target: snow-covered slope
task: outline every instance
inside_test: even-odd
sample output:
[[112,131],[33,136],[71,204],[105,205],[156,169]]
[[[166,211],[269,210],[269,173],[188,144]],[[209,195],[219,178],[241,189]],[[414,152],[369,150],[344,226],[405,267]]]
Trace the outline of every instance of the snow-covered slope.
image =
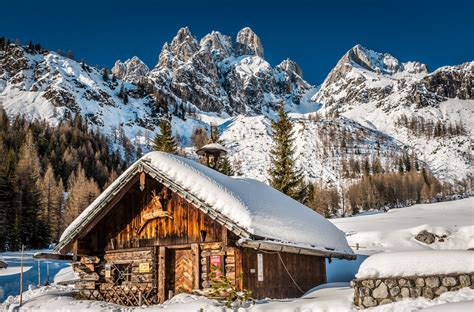
[[[45,119],[55,125],[68,112],[78,112],[89,118],[91,125],[110,133],[112,128],[124,127],[129,137],[134,137],[140,129],[153,128],[157,121],[153,113],[154,100],[149,96],[143,96],[138,93],[136,85],[122,81],[109,79],[105,81],[98,69],[75,61],[52,52],[42,52],[30,51],[26,48],[11,44],[6,51],[0,51],[0,107],[4,108],[9,115],[23,114],[32,119]],[[119,95],[122,88],[126,90],[128,101]]]
[[[419,154],[419,158],[429,164],[432,170],[441,177],[449,180],[462,179],[472,174],[470,142],[473,134],[474,106],[474,61],[457,66],[442,67],[431,73],[428,72],[426,65],[416,62],[402,63],[391,55],[379,53],[357,45],[345,54],[326,78],[319,91],[314,95],[313,100],[322,104],[322,112],[328,115],[340,114],[369,127],[387,134],[412,148]],[[408,129],[396,122],[403,116],[421,118],[426,122],[440,123],[446,126],[461,123],[467,130],[466,134],[434,138],[412,134]]]
[[[384,251],[428,250],[432,249],[455,250],[466,250],[474,247],[474,197],[464,199],[440,203],[415,205],[410,207],[393,209],[385,213],[378,213],[369,215],[365,213],[354,217],[330,219],[336,226],[345,232],[350,245],[354,250],[358,244],[359,248],[356,253],[369,254]],[[447,235],[442,241],[439,240],[429,245],[423,243],[415,239],[415,235],[424,230],[439,236]]]

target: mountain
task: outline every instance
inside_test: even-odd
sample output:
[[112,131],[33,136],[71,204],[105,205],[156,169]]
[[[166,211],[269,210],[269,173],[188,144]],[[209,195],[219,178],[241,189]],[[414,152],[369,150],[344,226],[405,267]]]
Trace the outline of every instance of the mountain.
[[140,79],[154,82],[154,93],[158,93],[170,105],[181,105],[205,112],[214,112],[230,116],[238,114],[253,115],[261,114],[274,107],[275,103],[282,101],[297,105],[301,103],[303,95],[313,87],[303,79],[303,74],[300,68],[294,61],[286,60],[274,68],[263,58],[263,47],[259,38],[250,28],[243,28],[237,35],[235,43],[230,37],[215,31],[205,36],[199,40],[193,36],[189,29],[185,27],[180,29],[172,41],[164,44],[158,58],[158,64],[148,73],[140,60],[135,57],[122,63],[118,61],[111,72],[118,73],[117,77],[130,82],[135,82]]
[[[430,73],[426,65],[418,62],[401,62],[389,54],[378,53],[357,44],[343,56],[326,78],[318,92],[311,98],[322,105],[321,113],[341,115],[377,131],[387,134],[416,151],[420,159],[429,164],[431,169],[440,177],[446,179],[461,179],[467,176],[472,176],[471,151],[471,142],[474,124],[474,61],[455,66],[442,67]],[[446,128],[460,126],[463,130],[455,134],[441,133],[436,136],[428,134],[439,124]],[[413,131],[417,125],[426,128],[424,131]],[[407,117],[413,125],[400,121]]]
[[110,73],[52,52],[11,44],[0,48],[0,104],[10,115],[23,114],[32,119],[37,118],[45,119],[54,124],[69,112],[77,112],[87,117],[89,124],[109,136],[116,148],[123,148],[114,139],[120,130],[137,146],[147,149],[150,138],[156,133],[160,115],[171,114],[173,128],[186,152],[193,158],[192,133],[198,127],[208,128],[211,123],[218,125],[225,145],[229,150],[229,158],[243,175],[266,181],[270,161],[271,135],[270,128],[275,106],[284,101],[294,123],[297,164],[304,169],[308,179],[330,183],[349,183],[360,176],[360,168],[363,163],[380,163],[385,169],[396,170],[398,158],[412,153],[439,177],[447,181],[457,181],[472,177],[470,144],[474,127],[473,104],[474,62],[440,68],[430,73],[425,65],[418,62],[401,62],[389,54],[376,52],[358,45],[349,50],[339,61],[319,87],[307,82],[299,65],[288,59],[273,67],[265,60],[262,40],[249,28],[241,29],[234,39],[215,30],[198,40],[187,27],[180,29],[174,38],[163,46],[154,67],[149,67],[136,56],[128,60],[116,62]]

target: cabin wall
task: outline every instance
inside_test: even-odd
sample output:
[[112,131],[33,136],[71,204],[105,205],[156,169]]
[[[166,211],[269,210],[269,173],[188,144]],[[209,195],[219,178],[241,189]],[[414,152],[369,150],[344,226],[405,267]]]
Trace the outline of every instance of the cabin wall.
[[[252,295],[254,299],[273,298],[291,298],[300,297],[305,292],[316,286],[326,282],[325,259],[321,257],[289,253],[280,252],[281,261],[277,252],[265,252],[244,248],[241,253],[241,257],[243,274],[243,287],[252,291]],[[286,271],[285,266],[291,275],[302,291],[297,288]],[[261,262],[259,263],[258,257],[261,257]]]

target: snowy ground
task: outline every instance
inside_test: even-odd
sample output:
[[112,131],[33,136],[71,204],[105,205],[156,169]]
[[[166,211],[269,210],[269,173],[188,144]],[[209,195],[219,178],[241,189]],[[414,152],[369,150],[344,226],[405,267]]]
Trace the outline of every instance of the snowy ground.
[[[234,311],[244,312],[263,311],[304,311],[331,312],[358,311],[352,305],[353,290],[348,285],[334,284],[329,284],[316,288],[298,299],[278,300],[260,300],[253,304],[235,310],[231,309],[226,309],[222,303],[202,297],[185,294],[178,295],[163,304],[149,307],[126,307],[99,301],[77,300],[73,298],[75,292],[71,288],[55,286],[43,287],[39,289],[31,289],[24,293],[21,311],[89,311],[114,312],[125,311],[129,312],[148,311],[209,311],[213,312]],[[472,311],[474,300],[474,289],[464,288],[456,292],[448,292],[433,300],[423,298],[411,299],[364,310],[370,312],[401,311],[415,311],[431,307],[437,308],[429,311]],[[1,311],[15,311],[18,306],[18,298],[11,297],[0,307]]]
[[[2,302],[11,295],[15,295],[19,294],[20,268],[20,252],[5,252],[0,254],[0,258],[8,263],[8,267],[6,270],[0,269],[0,303]],[[38,285],[38,260],[32,258],[32,255],[39,250],[34,251],[27,251],[24,253],[23,266],[24,264],[23,273],[24,290],[30,285]],[[65,261],[50,261],[40,260],[41,276],[41,283],[52,282],[54,277],[61,269],[69,266],[69,263]],[[47,270],[49,268],[49,275],[48,277]]]
[[[359,254],[371,254],[383,251],[399,251],[433,249],[466,250],[474,247],[474,197],[464,199],[430,204],[422,204],[404,208],[393,209],[385,213],[365,214],[353,217],[341,218],[331,220],[336,226],[345,232],[350,246]],[[448,235],[444,242],[436,242],[430,245],[423,244],[413,238],[423,229],[438,235]],[[360,250],[355,250],[358,243]]]

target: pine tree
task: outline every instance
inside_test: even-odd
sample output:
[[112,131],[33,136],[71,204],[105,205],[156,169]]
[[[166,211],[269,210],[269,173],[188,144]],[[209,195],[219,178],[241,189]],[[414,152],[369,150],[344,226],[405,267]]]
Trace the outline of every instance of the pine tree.
[[15,187],[15,197],[14,201],[16,210],[14,221],[12,244],[11,248],[18,249],[21,243],[30,248],[38,248],[45,247],[50,240],[50,234],[49,230],[39,217],[41,197],[37,184],[40,170],[36,147],[33,142],[33,135],[29,132],[20,151],[20,158],[16,167],[14,183]]
[[64,188],[62,185],[62,181],[57,181],[54,174],[51,164],[49,164],[45,173],[39,184],[39,188],[41,193],[41,211],[40,218],[47,226],[51,232],[52,241],[58,241],[60,233],[58,226],[60,222],[64,196]]
[[172,130],[171,125],[169,121],[165,119],[161,119],[159,127],[160,127],[160,133],[155,136],[153,143],[155,151],[161,151],[169,153],[176,154],[177,150],[177,144],[175,139],[172,134]]
[[295,161],[293,157],[294,152],[293,147],[293,128],[288,116],[284,109],[284,105],[283,103],[278,106],[278,121],[272,121],[273,139],[273,147],[271,150],[271,167],[269,171],[270,179],[270,183],[274,188],[291,197],[302,202],[305,200],[307,187],[305,184],[302,170],[297,170],[295,167]]
[[87,177],[84,170],[80,164],[75,172],[70,177],[68,180],[68,194],[69,194],[66,205],[64,216],[64,225],[68,225],[99,195],[100,191],[97,183],[93,180]]
[[228,176],[233,176],[235,173],[229,160],[227,156],[224,156],[220,158],[218,167],[218,171]]
[[0,251],[5,251],[8,247],[8,243],[10,240],[12,226],[11,222],[13,214],[13,189],[10,180],[6,171],[3,167],[0,167]]

